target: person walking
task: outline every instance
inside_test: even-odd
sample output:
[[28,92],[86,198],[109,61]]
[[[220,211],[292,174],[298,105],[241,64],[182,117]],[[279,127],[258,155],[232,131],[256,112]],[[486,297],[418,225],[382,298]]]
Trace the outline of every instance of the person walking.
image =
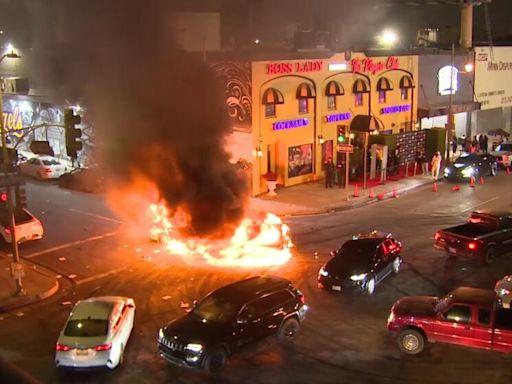
[[330,156],[324,164],[325,176],[325,187],[328,188],[332,188],[333,186],[333,181],[335,174],[335,167],[331,157],[330,159]]
[[440,152],[436,152],[432,158],[431,163],[431,169],[432,175],[435,181],[437,181],[439,177],[439,174],[441,166],[441,160],[442,160]]
[[487,153],[488,151],[488,137],[485,133],[484,135],[483,142],[483,147],[482,149],[484,153]]

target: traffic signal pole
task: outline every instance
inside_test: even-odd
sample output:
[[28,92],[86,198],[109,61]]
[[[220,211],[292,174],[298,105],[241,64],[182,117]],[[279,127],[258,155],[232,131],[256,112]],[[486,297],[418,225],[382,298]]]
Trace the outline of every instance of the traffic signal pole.
[[[11,190],[11,186],[7,186],[7,205],[9,217],[9,225],[11,232],[11,242],[13,258],[13,263],[11,267],[11,272],[23,270],[20,261],[18,246],[16,235],[16,229],[13,204]],[[4,177],[7,177],[9,170],[9,158],[6,143],[6,135],[3,120],[3,97],[0,90],[0,111],[2,115],[0,119],[0,133],[2,146],[3,166]],[[15,275],[16,289],[16,295],[21,296],[25,295],[26,293],[23,288],[22,281],[20,276]]]

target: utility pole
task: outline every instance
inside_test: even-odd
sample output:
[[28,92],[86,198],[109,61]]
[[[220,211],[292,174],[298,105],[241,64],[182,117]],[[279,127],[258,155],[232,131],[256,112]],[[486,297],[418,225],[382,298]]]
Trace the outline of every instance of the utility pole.
[[455,56],[455,45],[456,44],[452,43],[451,50],[450,78],[450,84],[448,112],[447,118],[446,131],[446,162],[449,163],[450,161],[450,149],[452,136],[452,132],[454,129],[453,103],[453,95],[454,91],[453,89],[454,75],[456,76],[457,72],[454,66]]

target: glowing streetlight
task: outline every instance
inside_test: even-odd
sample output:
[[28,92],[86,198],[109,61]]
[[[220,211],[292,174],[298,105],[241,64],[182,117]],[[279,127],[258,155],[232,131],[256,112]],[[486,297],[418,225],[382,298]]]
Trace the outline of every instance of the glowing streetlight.
[[394,45],[398,42],[398,36],[396,32],[391,30],[386,30],[382,32],[383,33],[379,36],[379,40],[381,45],[386,47],[390,47]]

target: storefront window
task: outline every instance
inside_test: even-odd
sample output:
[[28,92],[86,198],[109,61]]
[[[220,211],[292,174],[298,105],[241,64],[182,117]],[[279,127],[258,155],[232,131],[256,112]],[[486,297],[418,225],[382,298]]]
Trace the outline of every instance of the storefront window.
[[355,106],[363,106],[363,93],[355,93]]
[[386,91],[379,91],[378,94],[378,98],[380,104],[381,102],[381,104],[386,102]]
[[265,104],[265,117],[275,117],[276,115],[276,105],[274,104]]
[[308,99],[306,98],[300,98],[298,99],[299,113],[308,113]]
[[332,95],[327,97],[327,106],[328,110],[335,110],[336,108],[336,96]]
[[290,178],[312,173],[313,172],[312,151],[312,144],[305,144],[288,148],[288,178]]
[[407,88],[401,88],[401,100],[408,100],[409,98],[409,89]]

